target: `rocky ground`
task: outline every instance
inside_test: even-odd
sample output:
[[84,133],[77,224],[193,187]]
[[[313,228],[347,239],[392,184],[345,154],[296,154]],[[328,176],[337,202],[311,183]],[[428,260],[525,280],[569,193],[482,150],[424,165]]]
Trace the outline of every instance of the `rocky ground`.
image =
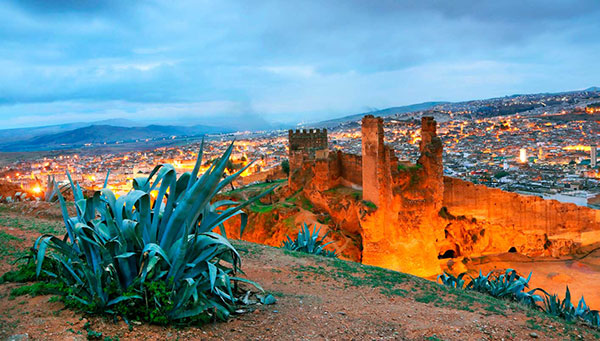
[[[254,311],[235,316],[227,322],[196,326],[161,327],[134,323],[130,329],[123,321],[69,311],[49,296],[13,296],[12,291],[24,284],[8,283],[0,284],[0,338],[29,339],[82,340],[94,335],[103,340],[150,339],[295,340],[382,340],[390,339],[423,340],[461,340],[598,339],[600,334],[584,325],[566,323],[508,301],[497,300],[488,296],[451,289],[417,277],[351,262],[328,259],[285,251],[276,248],[240,241],[235,241],[243,257],[243,268],[247,277],[258,282],[279,300],[275,305],[257,307]],[[18,204],[10,206],[0,205],[0,273],[16,268],[9,261],[25,253],[26,249],[40,233],[62,233],[62,224],[54,207],[44,204],[34,207],[29,204]]]

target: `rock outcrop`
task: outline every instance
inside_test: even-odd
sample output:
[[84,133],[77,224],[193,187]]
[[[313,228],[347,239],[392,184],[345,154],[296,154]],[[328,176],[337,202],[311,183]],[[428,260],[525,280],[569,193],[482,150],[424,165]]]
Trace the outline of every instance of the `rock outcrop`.
[[454,263],[454,258],[471,257],[500,252],[518,252],[531,256],[563,256],[600,243],[600,211],[536,197],[506,192],[444,176],[442,160],[443,145],[436,132],[436,122],[430,117],[422,117],[420,156],[414,165],[399,164],[393,150],[384,143],[383,119],[367,115],[362,119],[362,156],[326,150],[326,131],[315,130],[290,132],[290,173],[286,196],[297,195],[308,202],[308,206],[295,213],[279,211],[251,213],[254,226],[250,226],[244,239],[278,246],[287,234],[295,234],[302,223],[319,221],[330,231],[338,249],[346,258],[425,277],[440,273],[443,266]]
[[437,241],[444,238],[441,220],[438,213],[442,205],[443,191],[442,172],[442,144],[435,131],[435,121],[431,118],[422,118],[424,137],[421,144],[421,156],[415,166],[399,167],[392,150],[383,144],[382,131],[382,119],[366,116],[363,120],[363,142],[367,138],[367,148],[363,147],[363,160],[372,159],[378,172],[363,173],[363,188],[378,191],[368,196],[371,200],[377,200],[377,210],[363,217],[361,223],[363,234],[363,263],[380,266],[425,277],[431,276],[441,272],[438,260]]
[[[490,253],[505,252],[511,250],[532,256],[542,255],[551,256],[560,256],[572,253],[579,247],[600,243],[600,210],[559,202],[555,200],[546,200],[539,197],[518,194],[471,183],[457,178],[444,177],[444,197],[443,204],[452,215],[466,217],[469,224],[463,223],[461,229],[472,235],[480,234],[483,238],[476,238],[458,243],[462,254],[473,256]],[[452,234],[459,234],[456,228],[451,227]]]

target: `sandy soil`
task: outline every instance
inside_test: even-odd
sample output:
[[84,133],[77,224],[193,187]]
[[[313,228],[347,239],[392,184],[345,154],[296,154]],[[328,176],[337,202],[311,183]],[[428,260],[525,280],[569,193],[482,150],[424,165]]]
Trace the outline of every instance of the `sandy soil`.
[[[424,340],[465,340],[594,339],[600,335],[583,325],[569,325],[509,302],[496,300],[487,296],[449,289],[420,278],[355,263],[297,254],[262,245],[235,241],[243,257],[243,268],[247,277],[258,282],[279,300],[275,305],[259,306],[256,310],[234,317],[227,322],[201,326],[165,327],[135,324],[131,330],[123,321],[83,314],[64,309],[61,303],[49,302],[50,296],[10,298],[10,291],[22,284],[10,283],[0,284],[0,338],[26,334],[29,339],[72,340],[86,340],[86,321],[94,331],[103,332],[102,336],[121,339],[168,340],[184,339],[199,340],[208,339],[231,340],[385,340],[389,339]],[[0,231],[20,239],[7,241],[14,250],[25,248],[40,234],[25,227],[0,226]],[[15,268],[4,260],[0,265],[0,272]]]

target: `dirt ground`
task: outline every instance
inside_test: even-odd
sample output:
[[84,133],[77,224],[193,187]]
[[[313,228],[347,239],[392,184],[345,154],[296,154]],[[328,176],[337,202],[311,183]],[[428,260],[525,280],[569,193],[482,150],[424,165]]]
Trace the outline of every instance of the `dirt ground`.
[[[50,296],[10,296],[11,290],[23,284],[11,283],[0,284],[0,338],[58,340],[85,340],[89,329],[103,334],[99,339],[110,340],[179,340],[367,340],[530,340],[597,339],[600,334],[584,325],[567,324],[511,302],[498,300],[480,294],[450,289],[426,280],[408,275],[355,263],[299,254],[261,245],[237,241],[233,244],[241,251],[245,276],[259,283],[279,300],[273,305],[256,307],[254,311],[235,316],[227,322],[196,326],[165,327],[134,323],[130,329],[122,320],[87,315],[65,309],[61,303],[52,301]],[[60,231],[60,222],[53,212],[40,213],[33,209],[25,218],[23,211],[0,207],[0,251],[4,257],[0,262],[0,274],[15,268],[8,261],[22,253],[42,231]]]

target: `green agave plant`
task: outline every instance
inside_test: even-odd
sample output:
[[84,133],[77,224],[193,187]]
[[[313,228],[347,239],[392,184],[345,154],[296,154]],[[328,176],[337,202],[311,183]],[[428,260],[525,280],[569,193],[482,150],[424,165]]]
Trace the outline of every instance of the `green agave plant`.
[[444,273],[438,276],[437,279],[439,281],[444,285],[450,287],[459,289],[463,289],[465,286],[465,281],[463,278],[466,274],[466,272],[462,273],[457,276],[456,277],[452,275],[445,272]]
[[600,327],[600,315],[598,311],[589,309],[586,303],[583,296],[581,297],[576,308],[571,302],[571,294],[567,285],[566,290],[565,297],[562,301],[555,293],[551,295],[544,291],[546,295],[543,301],[542,309],[548,314],[566,319],[568,321],[579,319],[595,327]]
[[[522,293],[528,286],[532,273],[530,272],[528,278],[520,277],[515,270],[511,269],[507,269],[504,274],[493,276],[488,275],[488,286],[487,290],[490,295],[499,298],[509,297],[517,299],[522,296],[524,301],[526,297]],[[540,296],[539,300],[541,300]]]
[[[505,298],[515,300],[536,309],[540,309],[550,315],[562,318],[568,321],[580,320],[596,328],[600,328],[600,312],[596,310],[590,310],[582,296],[576,308],[571,302],[571,294],[567,285],[566,290],[565,297],[562,301],[556,294],[551,294],[540,288],[527,291],[524,289],[529,287],[529,283],[532,273],[526,278],[519,276],[515,270],[511,269],[507,269],[504,273],[498,274],[491,271],[484,276],[480,270],[478,277],[468,276],[472,279],[465,287],[463,278],[466,273],[462,273],[456,277],[445,272],[436,278],[444,285],[455,288],[464,288],[466,290],[472,290],[484,293],[499,298]],[[544,296],[536,294],[537,291],[543,292]]]
[[[75,184],[67,173],[74,194],[76,216],[69,216],[64,198],[57,189],[67,234],[64,238],[48,235],[39,236],[33,247],[37,275],[43,274],[62,282],[70,289],[68,298],[78,302],[89,311],[115,313],[126,311],[137,304],[155,307],[150,322],[164,322],[188,319],[207,320],[213,318],[226,319],[240,302],[247,303],[247,297],[242,300],[236,290],[238,281],[249,283],[262,290],[258,284],[236,276],[241,266],[240,255],[227,239],[223,222],[238,214],[241,218],[240,234],[247,223],[247,216],[241,209],[271,192],[273,188],[243,203],[226,200],[211,203],[216,194],[252,164],[223,179],[224,170],[233,150],[233,142],[224,154],[198,178],[204,142],[203,140],[194,170],[178,177],[173,166],[166,164],[155,167],[148,177],[135,178],[131,192],[118,198],[107,188],[108,174],[103,189],[94,193],[92,197],[84,198],[79,184]],[[165,297],[153,297],[157,286],[167,293]],[[221,234],[213,232],[216,227],[220,228]],[[155,200],[150,193],[156,193]]]
[[529,283],[532,273],[526,278],[519,276],[515,270],[511,269],[507,269],[503,274],[496,274],[492,271],[484,276],[480,270],[478,277],[468,276],[472,279],[465,285],[464,277],[467,273],[461,273],[456,277],[450,274],[444,273],[437,278],[443,285],[455,288],[472,290],[488,294],[494,297],[501,298],[509,298],[526,304],[532,306],[537,306],[537,302],[542,302],[542,297],[534,293],[540,289],[535,289],[528,291],[524,289],[529,287]]
[[316,223],[312,232],[306,223],[304,223],[296,238],[293,240],[288,236],[286,236],[286,240],[282,243],[281,247],[288,250],[297,251],[334,258],[338,257],[337,252],[333,251],[323,249],[328,245],[333,243],[333,241],[326,243],[324,241],[328,234],[328,232],[319,240],[320,228],[317,230]]
[[471,280],[467,286],[466,288],[480,292],[486,293],[488,292],[489,284],[489,277],[492,273],[491,271],[486,275],[484,276],[480,269],[479,275],[476,277],[468,276],[472,279]]

